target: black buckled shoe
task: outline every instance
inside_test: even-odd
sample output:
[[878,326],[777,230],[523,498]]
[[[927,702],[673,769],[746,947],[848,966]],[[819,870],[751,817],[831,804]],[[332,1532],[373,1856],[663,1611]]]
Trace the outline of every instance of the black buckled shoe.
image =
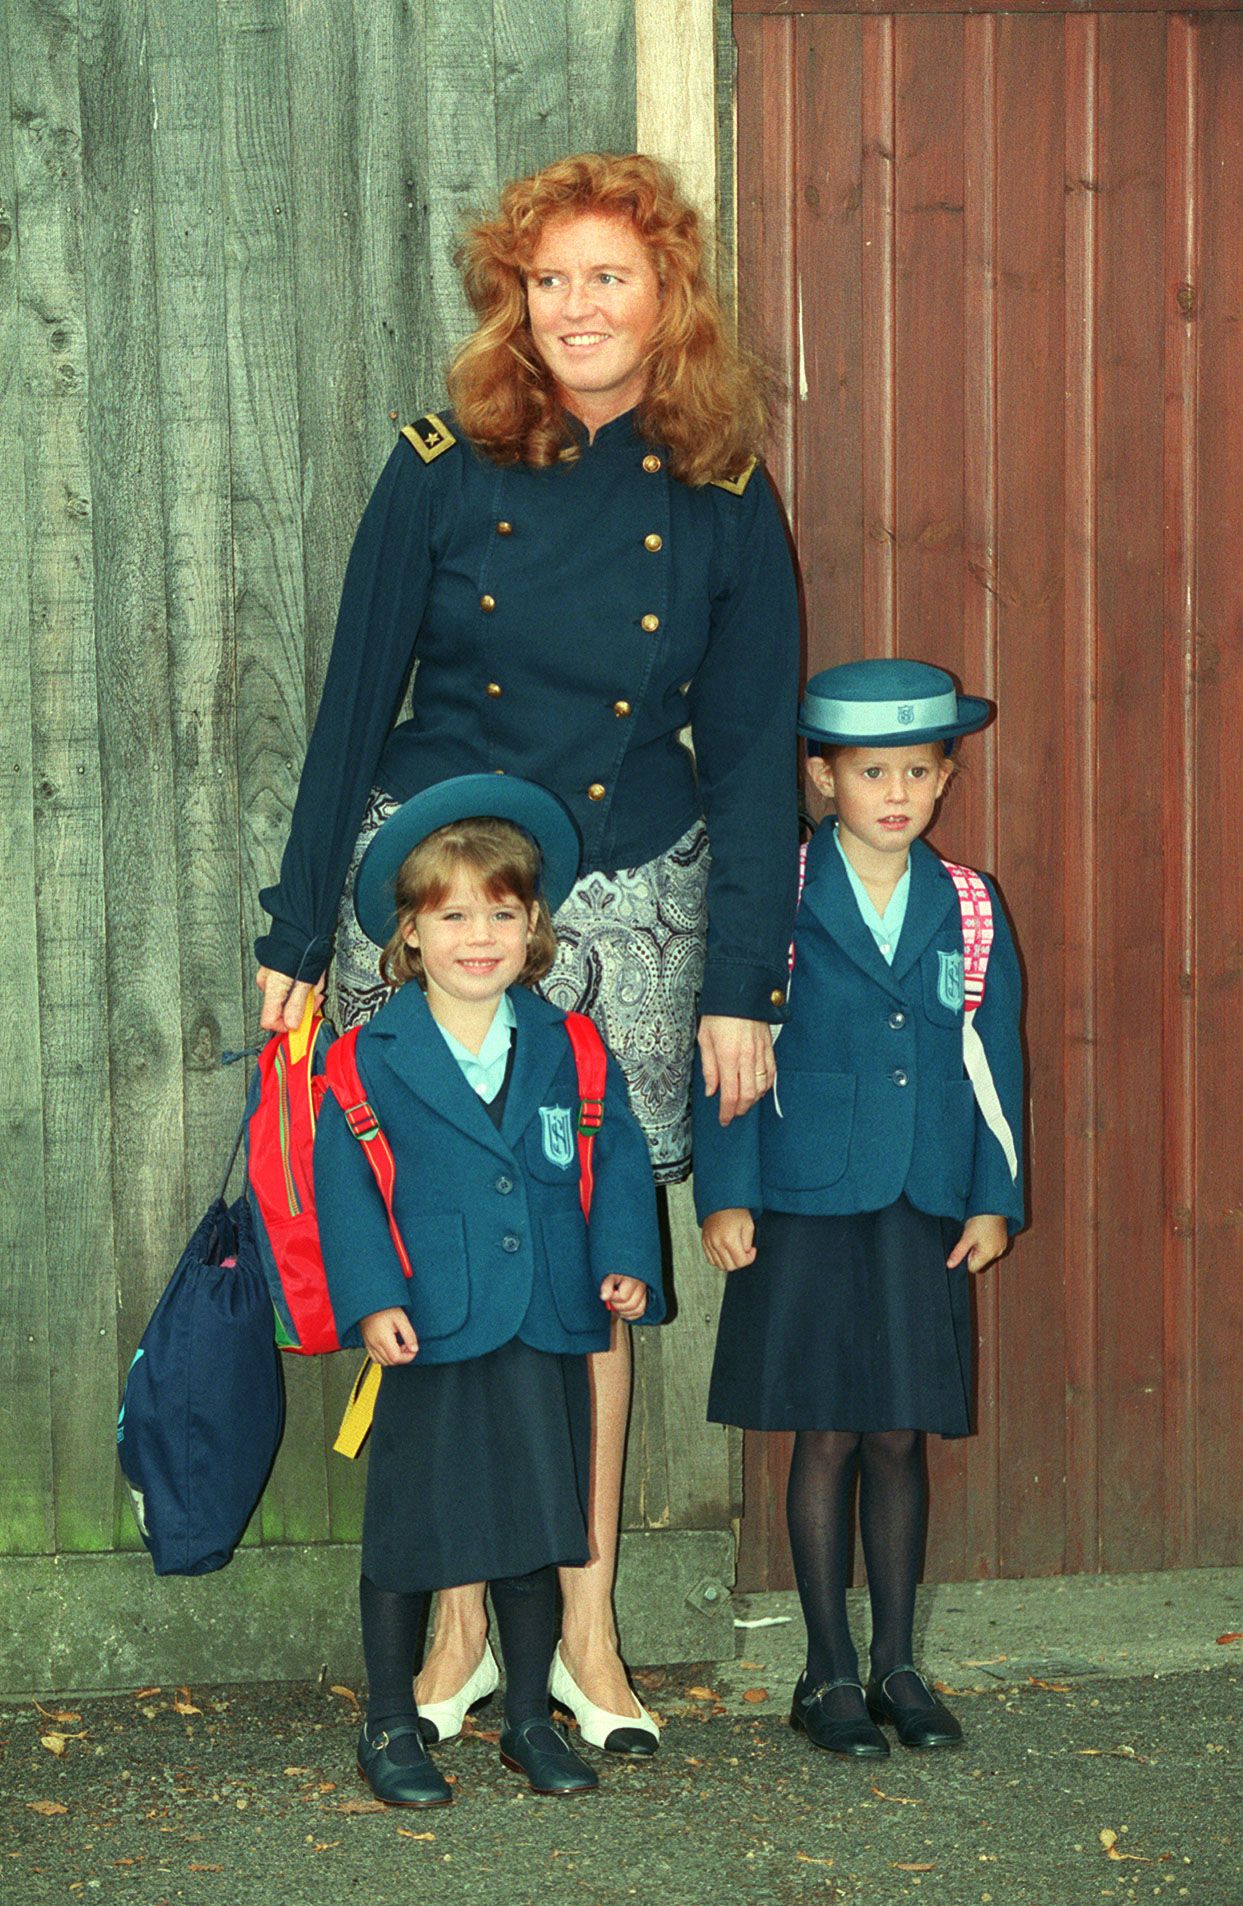
[[525,1775],[532,1790],[538,1794],[567,1795],[592,1791],[598,1787],[598,1777],[593,1768],[576,1753],[559,1727],[549,1719],[538,1716],[500,1734],[499,1748],[501,1762],[513,1771]]
[[[412,1717],[409,1721],[399,1722],[370,1736],[365,1723],[358,1740],[357,1761],[359,1776],[366,1781],[375,1797],[388,1805],[416,1808],[450,1805],[453,1799],[453,1791],[429,1758],[416,1719]],[[402,1760],[395,1760],[389,1750],[392,1742],[403,1740]]]
[[[947,1748],[962,1744],[963,1734],[959,1722],[937,1697],[917,1670],[909,1664],[901,1664],[880,1680],[871,1679],[866,1690],[868,1711],[874,1720],[894,1726],[901,1746],[916,1749],[934,1749]],[[917,1686],[912,1698],[894,1700],[889,1685],[901,1675],[909,1676]]]
[[[805,1672],[795,1686],[789,1725],[806,1733],[813,1745],[826,1751],[853,1758],[883,1758],[889,1755],[889,1745],[885,1737],[869,1718],[862,1686],[851,1679],[839,1679],[811,1688]],[[823,1697],[837,1688],[856,1688],[859,1695],[859,1711],[857,1715],[837,1716],[826,1711]]]

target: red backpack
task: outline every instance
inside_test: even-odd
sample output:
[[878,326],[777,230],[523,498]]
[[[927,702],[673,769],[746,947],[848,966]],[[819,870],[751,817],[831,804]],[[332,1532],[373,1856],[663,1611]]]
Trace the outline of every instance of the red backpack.
[[[310,1001],[299,1029],[273,1036],[261,1050],[248,1097],[246,1121],[248,1191],[259,1252],[276,1313],[278,1345],[291,1353],[314,1355],[340,1348],[326,1283],[315,1209],[313,1147],[320,1106],[329,1091],[340,1105],[350,1129],[363,1148],[385,1206],[394,1247],[406,1277],[414,1273],[393,1210],[395,1167],[392,1152],[363,1086],[355,1056],[358,1028],[338,1037]],[[603,1118],[607,1055],[598,1030],[587,1016],[570,1012],[564,1021],[574,1054],[580,1100],[576,1127],[583,1215],[589,1216],[593,1185],[592,1145]]]

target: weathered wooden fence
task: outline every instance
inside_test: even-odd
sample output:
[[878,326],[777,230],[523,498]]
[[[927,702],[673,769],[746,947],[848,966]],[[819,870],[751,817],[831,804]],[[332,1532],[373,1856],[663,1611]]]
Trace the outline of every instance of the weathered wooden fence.
[[[0,1583],[32,1609],[0,1681],[149,1679],[136,1636],[164,1624],[165,1653],[205,1620],[236,1672],[271,1670],[274,1641],[315,1627],[348,1576],[362,1508],[358,1474],[325,1452],[355,1358],[287,1362],[289,1431],[245,1554],[219,1579],[155,1594],[116,1470],[113,1430],[119,1385],[147,1315],[217,1177],[242,1104],[243,1067],[220,1070],[220,1053],[254,1039],[256,892],[276,867],[329,643],[349,539],[399,420],[441,401],[443,366],[466,321],[451,258],[462,223],[505,180],[573,148],[633,149],[636,51],[631,0],[178,0],[175,6],[132,0],[9,0],[0,34],[0,494],[5,902],[0,938],[5,1125],[0,1302]],[[683,1323],[643,1352],[626,1522],[633,1531],[685,1531],[664,1601],[675,1624],[690,1619],[685,1594],[730,1572],[728,1460],[724,1435],[692,1421],[703,1385],[676,1378],[679,1356],[702,1357],[709,1306],[687,1294]],[[280,1581],[278,1634],[242,1642],[241,1603]],[[662,1642],[656,1593],[643,1648]]]

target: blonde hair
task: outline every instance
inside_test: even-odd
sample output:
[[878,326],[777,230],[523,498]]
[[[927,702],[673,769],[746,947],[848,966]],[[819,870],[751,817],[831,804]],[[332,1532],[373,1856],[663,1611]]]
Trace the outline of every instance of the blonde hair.
[[482,816],[452,822],[424,838],[405,859],[397,873],[394,888],[398,927],[379,956],[381,978],[394,989],[413,979],[426,991],[426,974],[419,948],[407,944],[405,937],[419,913],[432,910],[444,902],[461,872],[475,879],[490,900],[497,901],[513,896],[529,914],[534,907],[538,916],[528,942],[527,957],[517,983],[533,986],[552,966],[556,942],[549,909],[539,889],[540,855],[535,841],[512,822],[496,817]]
[[761,448],[768,423],[770,378],[762,365],[738,348],[705,273],[702,236],[696,212],[681,196],[668,169],[647,156],[585,153],[564,158],[504,188],[496,215],[469,228],[456,260],[479,328],[459,347],[448,374],[448,389],[461,430],[481,451],[496,462],[551,466],[570,442],[555,379],[535,347],[529,323],[525,282],[546,225],[558,217],[590,214],[625,219],[648,252],[661,287],[661,310],[649,343],[646,393],[636,411],[640,436],[667,449],[671,474],[693,486],[737,475]]

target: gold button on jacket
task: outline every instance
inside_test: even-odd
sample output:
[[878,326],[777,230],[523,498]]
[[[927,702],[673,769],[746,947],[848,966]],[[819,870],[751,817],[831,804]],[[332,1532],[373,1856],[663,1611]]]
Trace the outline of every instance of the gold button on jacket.
[[660,619],[657,615],[649,613],[641,618],[640,626],[646,632],[650,634],[660,630]]
[[625,700],[617,700],[613,705],[613,711],[616,717],[621,718],[629,716],[632,711],[632,706],[630,702]]
[[508,521],[502,520],[497,522],[496,527],[497,534],[504,536],[508,536],[512,534],[513,530],[513,525]]
[[496,698],[500,697],[503,692],[501,685],[493,681],[486,684],[486,692],[489,697]]
[[588,798],[593,801],[598,801],[604,798],[606,790],[604,785],[598,782],[590,785],[587,790]]
[[658,473],[662,466],[661,458],[653,453],[644,457],[642,461],[642,467],[644,471],[650,474]]
[[484,594],[480,599],[480,607],[485,612],[491,612],[496,606],[494,597],[489,594]]
[[785,993],[783,989],[778,988],[771,990],[770,997],[771,1003],[775,1006],[782,1006],[785,1002]]
[[657,533],[653,532],[644,537],[644,548],[654,554],[663,548],[663,538]]

